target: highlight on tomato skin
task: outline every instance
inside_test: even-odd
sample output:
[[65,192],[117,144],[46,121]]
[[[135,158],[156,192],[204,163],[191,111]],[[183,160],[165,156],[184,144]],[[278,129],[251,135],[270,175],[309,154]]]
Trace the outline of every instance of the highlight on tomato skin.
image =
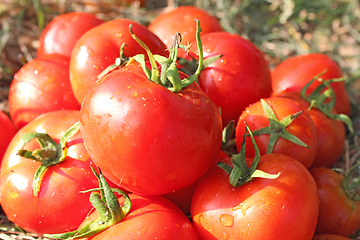
[[[67,141],[67,147],[64,161],[58,164],[48,167],[40,181],[40,189],[36,197],[34,193],[34,178],[35,174],[40,167],[41,162],[23,157],[18,154],[20,141],[28,133],[46,133],[56,142],[60,140],[68,129],[74,124],[79,121],[80,114],[78,110],[59,110],[43,114],[32,121],[18,131],[12,139],[8,147],[2,160],[1,167],[0,201],[3,210],[9,220],[26,231],[32,233],[40,235],[47,233],[58,233],[76,229],[91,210],[92,206],[89,201],[90,193],[82,193],[80,192],[98,187],[97,180],[90,168],[93,163],[86,150],[82,141],[80,132],[78,132]],[[24,145],[24,150],[33,151],[40,148],[39,142],[34,139]]]
[[39,38],[39,44],[37,50],[37,57],[41,57],[45,55],[54,54],[58,54],[70,57],[73,49],[77,41],[85,32],[98,25],[104,23],[104,20],[98,18],[93,14],[85,12],[69,12],[67,13],[61,14],[52,19],[46,26],[42,32]]
[[202,35],[212,32],[219,32],[224,31],[220,23],[219,19],[212,15],[207,11],[203,9],[193,6],[189,5],[183,5],[161,13],[151,20],[150,24],[148,26],[149,30],[156,34],[166,45],[169,49],[173,43],[173,37],[176,32],[180,33],[182,39],[182,43],[186,45],[192,43],[196,41],[196,28],[194,28],[194,20],[196,19],[201,22]]
[[[240,116],[235,131],[235,139],[237,148],[240,149],[243,141],[243,136],[245,127],[244,122],[246,122],[253,133],[257,145],[260,150],[260,154],[263,155],[270,153],[280,153],[285,154],[301,162],[307,169],[313,163],[317,153],[318,143],[316,128],[310,114],[301,107],[296,101],[289,98],[279,97],[269,97],[256,102],[247,107]],[[246,136],[246,157],[254,157],[255,153],[250,136]],[[293,141],[296,137],[300,142]]]
[[[272,93],[270,66],[265,59],[264,54],[250,41],[237,34],[232,34],[224,31],[222,32],[213,32],[201,35],[201,39],[203,47],[204,57],[204,61],[208,58],[214,57],[220,54],[221,58],[211,63],[202,69],[198,82],[201,88],[213,101],[221,110],[223,125],[225,126],[232,120],[237,122],[240,115],[245,109],[249,105],[263,98],[268,98]],[[192,42],[189,54],[197,60],[196,54],[192,54],[192,50],[197,53],[194,42]]]
[[[280,95],[284,93],[291,92],[300,93],[302,88],[317,75],[323,72],[325,73],[320,77],[325,80],[343,77],[343,72],[338,63],[327,55],[322,53],[310,53],[287,58],[275,67],[271,72],[273,95],[274,96]],[[351,111],[351,107],[349,98],[344,81],[343,82],[330,83],[334,90],[336,98],[335,111],[338,113],[349,115]],[[307,93],[312,92],[320,83],[319,81],[308,88]]]
[[[123,220],[94,236],[80,239],[93,240],[114,239],[152,239],[191,240],[198,240],[199,238],[197,233],[189,219],[186,216],[175,204],[162,196],[149,196],[130,193],[129,195],[131,202],[131,210]],[[96,219],[98,215],[95,211],[88,216],[86,218],[79,228],[92,220]],[[118,198],[121,206],[124,202],[123,198]]]
[[[315,183],[309,171],[298,161],[284,154],[271,153],[261,156],[258,169],[271,174],[281,174],[275,179],[256,178],[238,187],[232,187],[229,183],[229,174],[218,166],[214,166],[200,179],[192,199],[191,212],[193,223],[199,234],[201,239],[217,240],[225,238],[231,240],[243,239],[252,240],[264,239],[279,240],[298,240],[311,239],[314,233],[318,216],[318,208],[319,200]],[[301,219],[301,221],[294,221],[294,219]]]
[[[74,48],[70,58],[70,68],[69,70],[71,86],[76,99],[81,104],[88,90],[90,89],[94,82],[98,80],[98,76],[109,66],[115,63],[117,58],[129,58],[141,53],[146,55],[146,52],[131,36],[129,32],[129,25],[132,24],[134,33],[147,45],[154,54],[158,54],[162,56],[168,56],[167,46],[153,33],[145,26],[137,22],[127,19],[120,19],[122,18],[110,20],[91,29],[81,36]],[[120,54],[123,43],[124,45],[124,57]]]
[[13,80],[10,85],[9,96],[8,96],[10,115],[16,129],[20,129],[38,116],[44,113],[57,110],[80,110],[80,105],[75,98],[70,84],[69,75],[69,58],[65,56],[57,54],[52,54],[36,58],[24,65],[14,76]]

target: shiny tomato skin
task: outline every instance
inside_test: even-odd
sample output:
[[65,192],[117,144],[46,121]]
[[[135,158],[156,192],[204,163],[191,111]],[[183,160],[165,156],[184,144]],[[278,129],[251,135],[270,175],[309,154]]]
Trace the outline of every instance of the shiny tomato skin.
[[[273,96],[276,96],[286,92],[291,92],[300,93],[304,86],[317,75],[326,70],[326,72],[320,77],[325,80],[343,77],[343,73],[338,63],[325,54],[321,53],[311,53],[287,58],[273,69],[271,73],[272,80]],[[336,112],[349,115],[351,110],[350,102],[349,99],[344,82],[331,83],[331,85],[334,90],[336,98],[336,103],[334,108]],[[307,94],[310,94],[321,82],[315,82],[307,89]]]
[[[101,240],[105,239],[110,240],[125,240],[129,239],[133,240],[154,239],[189,240],[197,240],[199,239],[198,235],[190,221],[182,211],[178,207],[168,200],[161,196],[143,196],[130,193],[129,196],[132,203],[132,207],[130,213],[120,222],[95,236],[81,239],[96,240]],[[85,224],[90,220],[96,219],[98,215],[97,213],[93,213],[87,217],[83,224]],[[123,204],[123,200],[119,198],[120,204]]]
[[96,83],[90,90],[84,100],[81,110],[81,131],[86,146],[94,162],[111,181],[133,193],[153,195],[159,195],[166,194],[192,184],[212,166],[220,150],[222,130],[221,118],[218,110],[211,100],[195,83],[183,89],[179,93],[175,93],[147,79],[144,74],[139,64],[135,63],[116,71],[110,73]]
[[[202,70],[198,80],[200,86],[221,110],[224,127],[232,120],[237,121],[241,113],[248,105],[257,101],[261,98],[265,98],[270,96],[272,92],[270,72],[270,69],[263,55],[255,45],[248,40],[236,34],[232,34],[225,32],[216,32],[205,34],[201,37],[204,54],[204,58],[211,57],[217,55],[223,55],[222,57]],[[197,46],[193,42],[192,46]]]
[[[186,215],[190,215],[191,201],[193,195],[196,189],[198,183],[198,179],[197,181],[190,185],[176,191],[163,195],[163,196],[171,201],[177,205]],[[218,157],[214,163],[215,164],[219,161],[226,159],[229,159],[229,157],[224,151],[220,151]]]
[[0,143],[0,162],[11,140],[16,133],[17,130],[16,130],[14,125],[11,120],[5,113],[1,111],[0,114],[0,136],[1,134]]
[[218,19],[205,10],[194,6],[189,5],[185,5],[163,12],[155,17],[150,23],[148,27],[155,34],[170,48],[173,42],[175,33],[178,32],[181,34],[182,40],[182,44],[188,44],[194,42],[196,39],[196,26],[194,20],[196,19],[200,21],[202,31],[201,34],[203,35],[207,33],[214,32],[219,32],[223,30]]
[[58,110],[80,110],[80,105],[75,98],[70,85],[69,76],[69,58],[62,55],[54,54],[52,55],[47,55],[40,58],[36,58],[26,64],[15,74],[10,86],[9,95],[9,102],[10,116],[17,130],[19,129],[43,113]]
[[284,154],[268,154],[261,157],[258,169],[268,173],[275,174],[280,172],[280,176],[275,179],[256,178],[242,186],[235,188],[229,184],[229,175],[223,170],[215,165],[200,179],[191,204],[191,214],[194,225],[201,239],[211,240],[216,239],[236,239],[256,240],[260,239],[269,240],[310,240],[314,234],[318,213],[318,206],[319,202],[315,182],[307,169],[298,161]]
[[315,233],[318,234],[333,234],[348,237],[360,228],[360,202],[352,199],[348,197],[342,185],[342,175],[339,173],[331,169],[323,167],[319,167],[310,169],[310,172],[314,178],[317,186],[320,202],[318,222]]
[[[294,158],[304,164],[306,168],[310,167],[316,157],[318,145],[317,134],[316,128],[309,113],[302,108],[299,103],[292,99],[281,97],[272,97],[263,99],[268,103],[275,113],[276,117],[281,120],[285,117],[303,110],[301,115],[292,122],[286,129],[290,133],[297,137],[310,147],[309,148],[298,145],[287,140],[281,137],[278,139],[273,150],[274,153],[282,153]],[[245,126],[244,122],[246,122],[250,129],[252,131],[269,126],[269,121],[267,116],[260,101],[258,101],[248,106],[240,116],[235,131],[235,137],[237,149],[240,150],[243,140],[243,136],[245,132]],[[267,134],[257,136],[253,136],[262,156],[266,153],[269,140],[269,135]],[[246,157],[255,157],[255,151],[250,136],[246,138]]]
[[302,106],[304,110],[308,111],[315,125],[318,139],[318,143],[317,153],[313,163],[311,164],[310,168],[319,167],[323,166],[324,167],[331,168],[337,163],[341,156],[343,151],[346,135],[346,130],[343,122],[328,117],[323,113],[319,110],[314,107],[309,110],[310,103],[305,100],[297,94],[292,93],[288,93],[281,96],[287,97],[298,102]]
[[317,234],[313,236],[312,240],[351,240],[350,238],[338,235],[328,234]]
[[130,57],[141,53],[147,55],[144,49],[130,36],[129,25],[132,24],[134,34],[147,45],[153,54],[158,54],[166,57],[168,54],[166,45],[154,34],[146,27],[136,22],[125,19],[114,19],[99,25],[86,32],[78,41],[75,46],[72,53],[70,63],[70,81],[75,96],[79,103],[81,104],[88,90],[98,78],[98,75],[106,68],[110,65],[115,63],[115,59],[120,56],[120,48],[124,42],[126,45],[124,51],[125,57]]
[[39,39],[39,45],[37,51],[37,57],[50,54],[59,54],[64,55],[70,57],[73,49],[77,41],[85,32],[98,25],[104,22],[103,20],[98,18],[94,15],[90,13],[84,12],[70,12],[68,13],[60,14],[51,20],[46,26],[42,32]]
[[[24,158],[16,155],[17,149],[20,139],[25,133],[32,132],[46,132],[58,142],[67,129],[78,121],[80,115],[79,111],[71,110],[60,110],[43,114],[18,131],[10,143],[2,161],[1,168],[0,201],[2,207],[8,219],[28,232],[35,233],[41,235],[47,233],[58,233],[75,230],[81,223],[92,208],[89,198],[89,193],[79,193],[82,191],[98,187],[98,183],[97,179],[90,169],[91,160],[84,146],[79,132],[68,141],[68,151],[66,159],[62,163],[50,167],[46,172],[43,178],[41,187],[38,196],[34,196],[32,187],[32,183],[36,169],[40,166],[39,162]],[[25,145],[25,149],[32,150],[39,148],[37,141],[33,140]]]

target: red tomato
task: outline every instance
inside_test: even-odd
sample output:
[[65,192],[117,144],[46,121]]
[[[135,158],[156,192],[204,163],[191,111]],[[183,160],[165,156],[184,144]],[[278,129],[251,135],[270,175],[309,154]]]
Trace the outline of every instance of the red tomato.
[[0,156],[0,162],[11,140],[15,134],[16,132],[15,126],[13,124],[11,120],[4,112],[0,111]]
[[120,49],[122,44],[126,44],[124,51],[125,57],[131,57],[140,53],[146,54],[145,50],[133,39],[129,31],[129,25],[132,24],[134,32],[138,38],[142,39],[145,44],[149,47],[153,54],[158,54],[163,56],[167,55],[166,45],[154,34],[144,26],[134,21],[123,19],[114,19],[91,29],[82,36],[78,41],[71,55],[70,68],[70,79],[72,88],[75,96],[79,103],[82,103],[84,97],[89,89],[98,78],[98,76],[105,68],[114,63],[116,58],[120,57]]
[[351,239],[346,237],[337,235],[329,234],[317,234],[319,235],[314,235],[312,239],[313,240],[351,240]]
[[349,237],[360,228],[360,201],[352,199],[347,195],[345,190],[342,185],[342,175],[330,169],[323,167],[310,169],[310,172],[314,178],[317,186],[320,202],[319,214],[318,221],[315,233],[318,234],[334,234]]
[[[130,213],[120,222],[92,237],[82,238],[83,239],[101,240],[105,239],[110,240],[129,239],[133,240],[156,239],[187,240],[198,240],[198,235],[190,221],[178,207],[168,200],[161,196],[142,196],[134,194],[129,194],[132,205]],[[99,216],[97,212],[94,212],[86,218],[82,225],[84,225],[90,221],[95,219]],[[124,203],[119,199],[120,204]]]
[[179,7],[163,12],[155,17],[150,23],[148,27],[151,31],[157,35],[166,45],[169,49],[172,45],[174,40],[174,36],[176,32],[180,33],[182,37],[182,44],[188,44],[194,42],[196,39],[196,29],[194,26],[194,20],[198,19],[201,23],[202,34],[213,32],[219,32],[223,30],[218,19],[205,10],[194,6],[179,6]]
[[[177,205],[186,215],[190,215],[191,200],[197,186],[198,182],[199,181],[197,181],[192,184],[176,191],[163,195],[163,196],[171,201]],[[222,160],[230,158],[229,157],[225,152],[221,151],[220,151],[219,155],[215,163]]]
[[[319,53],[310,53],[312,54],[300,55],[288,58],[273,69],[271,73],[272,81],[273,95],[276,96],[286,92],[291,92],[300,93],[304,86],[317,75],[326,70],[326,72],[320,77],[325,80],[342,77],[343,75],[341,68],[335,61],[325,54]],[[344,82],[331,83],[331,86],[335,93],[336,99],[335,108],[336,112],[349,115],[351,106]],[[308,88],[307,93],[311,93],[321,82],[316,81]]]
[[[18,131],[10,143],[2,161],[1,168],[0,202],[3,209],[8,219],[25,230],[36,234],[53,233],[60,233],[77,229],[85,217],[90,211],[93,208],[89,201],[90,193],[80,193],[80,191],[86,190],[98,187],[97,179],[90,169],[91,160],[84,146],[79,132],[70,139],[67,143],[68,151],[65,160],[61,163],[48,168],[42,180],[40,190],[37,196],[34,196],[32,184],[36,170],[40,167],[40,162],[21,157],[17,154],[19,141],[24,134],[32,132],[47,133],[53,138],[58,141],[63,135],[65,131],[78,121],[80,116],[79,111],[62,110],[46,113],[40,116]],[[35,139],[26,144],[24,149],[30,150],[39,149],[39,144]]]
[[37,51],[37,56],[39,57],[50,54],[57,54],[64,55],[70,57],[73,49],[77,41],[85,32],[94,27],[104,22],[104,21],[98,18],[94,15],[89,13],[83,12],[70,12],[63,14],[59,15],[50,21],[48,25],[44,29],[41,34],[39,40],[39,45]]
[[[84,100],[81,110],[81,130],[85,144],[94,162],[110,180],[131,192],[140,194],[159,195],[166,194],[192,184],[212,166],[219,153],[221,145],[222,127],[219,111],[208,96],[194,83],[183,89],[178,93],[173,92],[162,86],[149,80],[138,63],[134,63],[108,74],[97,82],[89,91]],[[183,78],[186,75],[180,73]]]
[[317,153],[314,161],[310,167],[311,168],[323,166],[329,168],[331,168],[340,158],[343,152],[346,134],[344,123],[338,120],[327,117],[326,115],[319,110],[315,108],[308,109],[310,104],[299,96],[298,94],[291,93],[284,95],[298,102],[302,106],[304,110],[308,111],[315,125],[317,133],[318,140],[318,144]]
[[47,55],[40,58],[36,58],[22,67],[15,75],[10,87],[8,100],[9,102],[10,116],[16,128],[19,129],[43,113],[58,110],[79,110],[80,106],[74,96],[70,85],[69,76],[69,58],[65,56],[55,54],[53,55]]
[[[277,124],[273,124],[274,121],[269,121],[269,118],[264,110],[263,104],[259,101],[247,107],[239,118],[235,131],[235,138],[237,149],[240,150],[245,130],[245,122],[247,123],[250,129],[255,135],[254,131],[268,126],[272,122],[271,134],[280,134],[280,136],[277,140],[272,151],[274,153],[282,153],[294,158],[304,164],[305,168],[309,168],[314,161],[317,151],[318,144],[316,128],[308,112],[303,110],[303,108],[295,101],[291,99],[282,97],[271,97],[263,100],[269,105],[275,114],[277,119],[280,121],[293,114],[303,111],[297,118],[286,127],[284,129],[289,133],[295,136],[308,146],[308,147],[301,146],[284,138],[285,136],[283,129],[279,129]],[[257,145],[260,151],[260,154],[263,155],[267,153],[270,136],[269,134],[262,134],[258,136],[254,136]],[[249,135],[246,139],[246,156],[251,158],[255,156],[255,152]]]
[[232,187],[229,183],[229,174],[217,166],[213,167],[200,179],[191,204],[191,213],[194,225],[201,239],[223,239],[236,240],[240,239],[253,240],[265,239],[270,240],[300,240],[311,239],[314,233],[318,214],[318,206],[319,202],[315,182],[307,169],[298,161],[284,154],[269,154],[262,156],[257,168],[267,173],[275,174],[280,173],[279,177],[275,179],[256,178],[239,187]]
[[[204,54],[204,59],[218,55],[223,55],[222,57],[202,70],[198,80],[200,86],[221,110],[223,125],[226,126],[232,120],[237,121],[241,113],[248,105],[257,101],[263,98],[269,97],[272,92],[271,86],[270,69],[263,55],[254,44],[238,35],[225,32],[219,32],[215,33],[209,33],[201,37]],[[191,45],[196,47],[196,44]]]

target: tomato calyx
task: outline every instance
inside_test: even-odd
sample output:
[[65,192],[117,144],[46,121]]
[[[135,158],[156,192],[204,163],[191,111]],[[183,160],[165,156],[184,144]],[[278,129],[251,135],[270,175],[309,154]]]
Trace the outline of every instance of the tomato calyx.
[[[59,143],[56,143],[54,139],[50,137],[47,133],[28,133],[23,136],[19,142],[17,155],[40,162],[41,164],[35,173],[32,186],[33,186],[33,190],[34,196],[37,196],[40,190],[43,177],[47,169],[52,166],[60,163],[64,161],[67,155],[67,151],[68,149],[66,145],[68,140],[80,130],[80,123],[78,122],[69,128],[61,139]],[[23,149],[26,144],[36,138],[41,148],[31,151]]]
[[360,161],[359,161],[351,167],[347,172],[343,169],[339,168],[334,168],[333,170],[340,172],[343,176],[342,181],[342,186],[345,191],[346,195],[351,199],[355,201],[360,201],[360,177],[352,177],[354,173],[358,169],[360,165]]
[[257,136],[265,134],[269,134],[270,136],[267,148],[266,154],[272,153],[273,150],[278,139],[281,137],[289,141],[304,147],[311,148],[298,138],[287,131],[286,128],[288,126],[297,118],[302,114],[302,111],[289,115],[279,121],[275,113],[271,107],[264,99],[260,99],[261,103],[269,121],[269,126],[253,131],[252,135]]
[[[151,71],[146,65],[145,60],[145,56],[142,54],[138,54],[131,58],[127,64],[129,64],[134,61],[139,62],[145,74],[148,79],[158,84],[163,86],[169,90],[173,92],[180,92],[184,88],[190,85],[197,80],[202,68],[203,64],[203,54],[201,41],[200,36],[201,30],[200,26],[200,22],[196,20],[197,31],[196,32],[196,38],[199,54],[199,63],[197,68],[194,74],[186,78],[182,79],[180,77],[179,71],[177,68],[177,58],[178,48],[183,48],[184,46],[180,45],[180,40],[181,38],[179,33],[175,34],[174,47],[170,49],[170,54],[169,59],[163,56],[157,55],[153,55],[150,50],[145,43],[140,40],[132,31],[132,25],[128,26],[132,37],[146,50],[151,66]],[[158,63],[161,67],[161,73],[159,70]]]
[[[274,174],[270,174],[257,169],[258,164],[260,160],[260,151],[255,141],[253,134],[246,123],[245,124],[246,127],[240,152],[236,154],[231,155],[231,162],[234,166],[233,168],[223,162],[219,161],[216,165],[226,171],[229,175],[229,182],[231,186],[236,187],[241,186],[250,181],[254,178],[261,178],[274,179],[278,177],[281,173]],[[252,162],[249,168],[247,164],[245,158],[245,152],[246,142],[245,140],[248,135],[250,136],[255,150],[255,157]]]
[[[77,238],[90,237],[95,235],[103,231],[116,224],[125,218],[126,215],[130,212],[131,208],[131,201],[129,197],[126,193],[119,189],[114,188],[110,188],[107,182],[100,169],[98,168],[99,174],[91,167],[93,172],[98,179],[99,183],[99,188],[83,191],[83,193],[87,192],[91,192],[89,200],[93,205],[99,214],[98,218],[89,222],[80,229],[70,232],[63,233],[57,234],[44,234],[44,236],[48,238],[59,239],[73,239]],[[122,195],[125,200],[122,207],[114,193],[115,192]],[[95,192],[99,190],[101,193]]]
[[[326,80],[326,81],[319,77],[327,71],[325,70],[317,75],[305,85],[300,93],[301,97],[310,103],[309,110],[313,107],[317,108],[322,112],[328,117],[334,119],[339,120],[345,123],[352,134],[354,131],[353,124],[351,118],[345,114],[334,114],[332,111],[334,108],[336,100],[335,94],[333,89],[330,85],[331,83],[344,81],[346,79],[345,77]],[[307,96],[306,92],[309,87],[315,80],[322,82],[314,91]]]

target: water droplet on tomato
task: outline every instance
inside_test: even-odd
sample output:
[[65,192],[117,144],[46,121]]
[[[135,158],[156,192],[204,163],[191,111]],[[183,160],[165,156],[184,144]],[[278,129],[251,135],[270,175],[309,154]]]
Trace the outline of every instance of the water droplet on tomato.
[[146,232],[148,228],[146,225],[142,227],[138,230],[137,229],[137,234],[140,235],[146,234],[144,233]]
[[234,217],[232,215],[228,214],[221,214],[219,218],[219,220],[220,224],[226,227],[232,227],[234,223]]
[[113,99],[114,97],[115,96],[111,96],[110,99]]
[[132,92],[131,95],[133,97],[135,97],[139,94],[136,92]]
[[220,61],[222,65],[225,65],[227,62],[227,60],[222,58],[221,57]]
[[117,32],[116,37],[121,38],[123,36],[122,33],[118,33]]
[[201,103],[201,100],[199,99],[193,99],[193,104],[197,106]]
[[224,232],[223,235],[223,239],[228,239],[229,237],[229,235],[228,234]]

